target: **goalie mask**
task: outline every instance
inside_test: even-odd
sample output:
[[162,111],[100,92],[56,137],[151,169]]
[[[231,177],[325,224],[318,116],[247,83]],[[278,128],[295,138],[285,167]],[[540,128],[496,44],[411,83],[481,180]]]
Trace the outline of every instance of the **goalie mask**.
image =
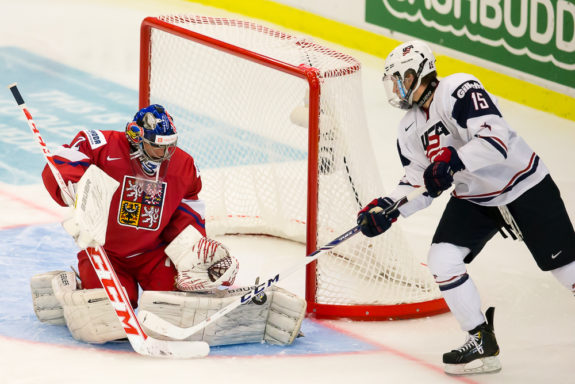
[[137,112],[132,122],[128,123],[126,127],[126,136],[133,149],[131,157],[139,159],[142,169],[147,176],[155,176],[163,162],[170,159],[176,149],[178,136],[172,118],[162,106],[157,104],[153,104]]
[[[388,101],[392,106],[404,109],[410,109],[413,105],[413,93],[421,84],[422,78],[431,73],[436,71],[435,62],[435,58],[429,46],[420,41],[409,41],[398,46],[388,55],[385,61],[385,70],[383,80]],[[417,102],[418,106],[422,106],[431,95],[438,82],[431,82],[433,85],[425,90],[423,94]],[[411,75],[409,79],[407,77]]]

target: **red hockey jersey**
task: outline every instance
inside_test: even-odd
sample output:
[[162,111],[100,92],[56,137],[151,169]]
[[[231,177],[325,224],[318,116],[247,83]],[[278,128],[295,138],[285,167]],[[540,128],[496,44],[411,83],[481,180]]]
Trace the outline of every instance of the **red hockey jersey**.
[[[64,145],[52,154],[65,181],[77,182],[90,165],[94,164],[120,183],[120,187],[116,191],[111,202],[105,243],[104,247],[110,258],[123,258],[136,255],[169,243],[187,226],[192,225],[205,237],[205,204],[197,197],[202,185],[200,175],[192,157],[178,147],[170,160],[163,162],[159,171],[162,176],[158,181],[144,176],[139,168],[138,160],[130,160],[130,146],[123,132],[90,130],[79,132],[70,145]],[[58,186],[47,165],[42,174],[45,185],[52,198],[61,205],[65,205]]]

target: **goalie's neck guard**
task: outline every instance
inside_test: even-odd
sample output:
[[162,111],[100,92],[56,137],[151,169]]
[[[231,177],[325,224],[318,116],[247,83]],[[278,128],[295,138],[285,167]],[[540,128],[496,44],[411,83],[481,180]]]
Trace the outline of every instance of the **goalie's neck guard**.
[[170,160],[156,161],[149,159],[149,157],[144,154],[142,148],[136,148],[132,147],[132,151],[130,155],[130,159],[134,176],[140,178],[145,178],[147,179],[152,178],[156,181],[160,181],[164,179]]

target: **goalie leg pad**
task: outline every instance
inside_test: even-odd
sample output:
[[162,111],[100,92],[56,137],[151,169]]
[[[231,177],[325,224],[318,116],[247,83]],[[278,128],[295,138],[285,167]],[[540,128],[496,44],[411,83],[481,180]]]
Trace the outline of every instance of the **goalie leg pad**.
[[273,295],[266,325],[266,329],[264,339],[267,343],[273,344],[284,345],[292,344],[295,339],[298,335],[303,320],[305,316],[307,304],[305,300],[290,292],[277,286],[273,291]]
[[[292,343],[299,333],[302,320],[305,315],[306,301],[280,288],[274,287],[266,291],[267,301],[259,305],[252,302],[244,304],[202,330],[186,339],[196,341],[202,340],[212,346],[223,345],[265,342],[284,345]],[[154,313],[162,318],[179,327],[188,328],[204,320],[233,301],[236,295],[246,293],[241,291],[219,291],[212,293],[171,292],[145,291],[140,298],[139,308]],[[158,334],[144,326],[145,330],[154,338],[169,340],[166,336]]]
[[52,282],[53,278],[66,272],[62,271],[51,271],[32,276],[30,283],[34,311],[37,317],[41,322],[56,325],[65,325],[64,312],[62,307],[55,296],[52,287]]
[[97,289],[76,290],[75,279],[74,284],[70,284],[70,279],[74,277],[73,272],[66,272],[53,278],[52,283],[52,289],[62,308],[66,324],[73,337],[77,340],[89,343],[99,344],[115,340],[121,339],[126,337],[125,332],[103,288]]
[[[144,291],[140,299],[139,308],[156,314],[163,319],[179,327],[188,328],[204,320],[234,300],[234,296],[226,296],[223,290],[216,293],[169,292],[157,291]],[[205,341],[211,346],[262,342],[263,338],[268,311],[269,303],[260,306],[250,303],[241,306],[220,319],[184,340],[195,341]],[[157,333],[143,325],[146,332],[155,339],[170,340],[167,336]]]

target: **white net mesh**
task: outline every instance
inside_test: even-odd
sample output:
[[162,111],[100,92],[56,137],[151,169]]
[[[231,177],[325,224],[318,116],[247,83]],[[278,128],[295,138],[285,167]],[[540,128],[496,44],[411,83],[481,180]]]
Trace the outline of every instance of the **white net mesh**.
[[[302,65],[317,68],[321,89],[319,125],[318,193],[317,244],[322,246],[354,226],[358,210],[374,198],[383,194],[382,184],[376,171],[363,109],[360,64],[353,58],[303,39],[244,21],[192,16],[163,16],[158,20],[207,36],[191,40],[170,32],[153,28],[151,35],[149,90],[150,102],[164,105],[173,117],[180,136],[179,145],[193,156],[202,173],[203,189],[200,196],[207,204],[207,227],[209,235],[232,233],[268,234],[301,242],[306,241],[308,162],[307,108],[310,90],[306,80],[283,71],[258,60],[259,55],[296,67]],[[335,305],[416,303],[439,298],[439,292],[428,270],[409,252],[405,239],[396,228],[372,240],[358,234],[318,260],[316,302]],[[242,57],[213,48],[211,38],[233,45]]]

